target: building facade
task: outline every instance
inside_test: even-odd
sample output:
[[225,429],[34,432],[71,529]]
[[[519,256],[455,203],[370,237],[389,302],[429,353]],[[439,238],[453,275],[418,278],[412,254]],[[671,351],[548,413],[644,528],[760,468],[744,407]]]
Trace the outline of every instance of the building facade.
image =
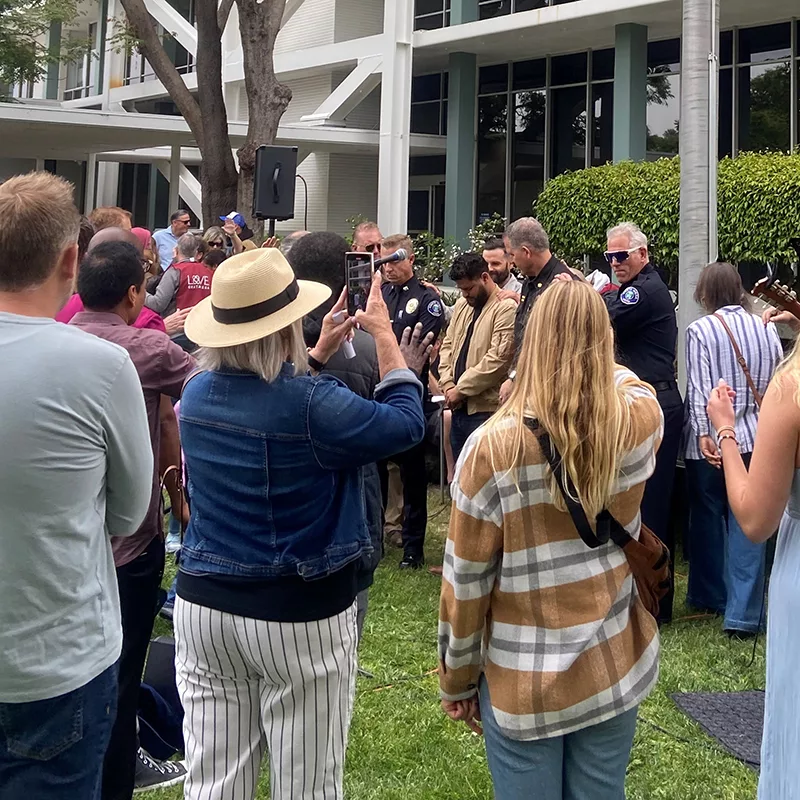
[[[278,143],[298,146],[300,159],[295,220],[278,225],[283,232],[302,227],[346,232],[354,216],[377,218],[384,232],[429,230],[461,239],[472,224],[496,212],[512,218],[527,214],[547,180],[565,171],[627,159],[652,159],[679,152],[682,3],[675,0],[289,0],[275,55],[277,76],[291,87],[294,96],[281,123]],[[136,224],[160,228],[179,202],[200,215],[199,155],[187,127],[147,63],[136,53],[123,54],[113,47],[113,35],[122,11],[115,0],[86,1],[75,30],[53,34],[87,38],[94,44],[82,62],[53,67],[41,83],[13,88],[20,102],[0,105],[0,125],[6,132],[0,178],[39,166],[72,178],[84,207],[117,203],[133,211]],[[731,156],[746,150],[787,150],[800,145],[800,24],[784,0],[722,0],[718,91],[719,157]],[[196,88],[193,0],[147,0],[147,7],[167,36],[167,49],[190,89]],[[248,113],[235,6],[223,36],[225,97],[233,147],[244,139]]]

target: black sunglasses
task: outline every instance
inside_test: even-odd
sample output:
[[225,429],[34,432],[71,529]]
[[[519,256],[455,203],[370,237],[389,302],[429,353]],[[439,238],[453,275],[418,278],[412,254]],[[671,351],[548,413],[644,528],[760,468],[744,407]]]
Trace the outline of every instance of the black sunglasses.
[[213,248],[222,248],[225,244],[221,241],[211,241],[213,242],[208,242],[209,246]]

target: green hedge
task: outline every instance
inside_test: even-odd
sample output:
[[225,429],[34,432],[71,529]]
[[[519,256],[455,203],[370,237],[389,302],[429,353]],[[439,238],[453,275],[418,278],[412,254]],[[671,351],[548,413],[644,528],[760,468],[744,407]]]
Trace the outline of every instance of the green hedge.
[[[673,269],[678,265],[680,171],[679,158],[647,162],[627,162],[562,174],[549,182],[535,204],[534,213],[548,231],[554,251],[571,261],[586,255],[598,256],[605,250],[605,230],[621,221],[635,221],[650,238],[656,263]],[[792,262],[797,257],[789,244],[789,239],[800,235],[800,154],[748,153],[733,159],[725,158],[719,165],[718,221],[721,258],[734,263],[775,261]]]

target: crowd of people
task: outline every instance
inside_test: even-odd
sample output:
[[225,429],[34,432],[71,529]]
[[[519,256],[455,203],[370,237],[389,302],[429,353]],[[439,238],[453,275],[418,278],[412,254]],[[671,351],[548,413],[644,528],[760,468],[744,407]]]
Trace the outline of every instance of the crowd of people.
[[[103,207],[82,219],[72,201],[72,185],[49,173],[31,173],[0,184],[0,346],[4,367],[0,444],[0,800],[129,800],[135,790],[183,783],[186,799],[253,800],[263,760],[268,758],[273,798],[340,798],[355,689],[357,654],[374,573],[387,544],[402,547],[401,570],[422,568],[428,515],[427,441],[444,430],[453,507],[443,561],[437,649],[443,712],[483,735],[497,799],[621,798],[640,705],[658,680],[659,626],[672,621],[673,586],[661,585],[658,609],[642,602],[646,570],[609,530],[637,540],[653,533],[675,554],[671,501],[679,455],[685,464],[689,495],[689,606],[721,616],[730,636],[753,637],[768,619],[766,706],[760,800],[784,800],[800,793],[794,759],[800,751],[792,670],[800,645],[794,626],[800,558],[800,354],[784,355],[774,322],[800,325],[786,312],[754,314],[736,268],[720,262],[705,267],[695,291],[705,315],[687,329],[685,404],[676,382],[677,326],[672,296],[651,261],[645,232],[626,221],[607,231],[607,279],[587,281],[552,252],[547,232],[534,218],[517,219],[480,251],[456,256],[449,272],[458,300],[416,277],[414,243],[405,233],[384,236],[374,221],[357,225],[351,244],[335,233],[300,231],[258,247],[244,217],[234,211],[197,236],[189,212],[178,209],[162,232],[132,227],[128,211]],[[154,759],[141,745],[137,720],[141,683],[161,593],[166,552],[178,553],[178,574],[162,613],[175,624],[175,686],[182,706],[184,762]],[[375,273],[366,308],[348,316],[344,264],[349,249],[384,257],[406,251]],[[767,614],[768,541],[780,526]],[[169,537],[163,539],[165,492],[172,508]]]

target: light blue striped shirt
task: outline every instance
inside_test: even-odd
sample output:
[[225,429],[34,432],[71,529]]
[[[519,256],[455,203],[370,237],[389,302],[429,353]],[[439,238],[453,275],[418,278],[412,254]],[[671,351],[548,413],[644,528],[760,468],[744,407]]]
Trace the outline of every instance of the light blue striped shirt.
[[[702,459],[697,438],[708,434],[716,439],[716,434],[708,418],[706,410],[709,395],[721,378],[737,392],[734,402],[736,435],[742,453],[753,452],[758,415],[758,409],[742,368],[738,362],[731,342],[721,322],[711,314],[692,323],[687,329],[686,346],[687,382],[687,416],[685,434],[687,459]],[[774,324],[764,325],[760,317],[750,313],[738,304],[720,308],[716,313],[723,317],[731,330],[749,368],[754,384],[763,397],[770,380],[783,355],[781,344]]]

